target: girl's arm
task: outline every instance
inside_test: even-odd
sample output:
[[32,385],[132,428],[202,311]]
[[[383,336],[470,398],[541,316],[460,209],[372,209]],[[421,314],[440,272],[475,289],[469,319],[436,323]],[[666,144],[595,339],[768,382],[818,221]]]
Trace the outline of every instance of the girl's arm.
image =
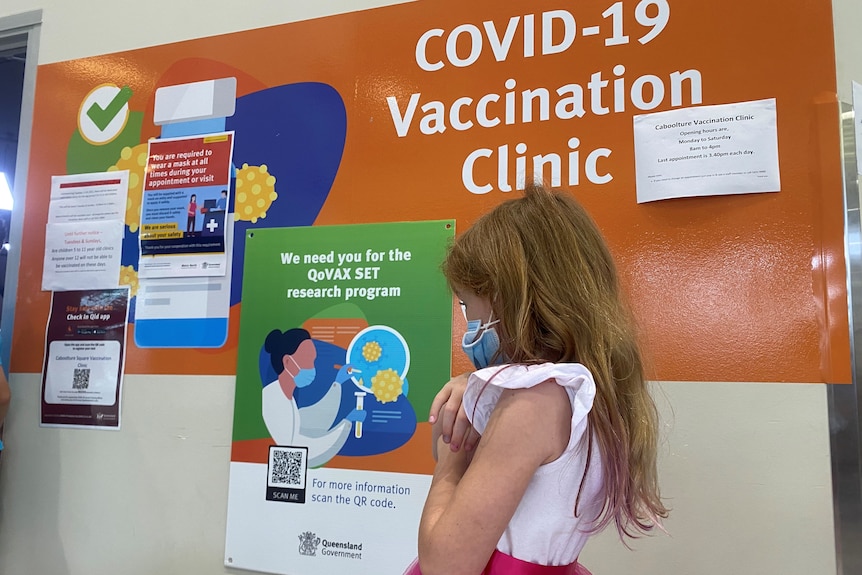
[[461,450],[453,452],[438,439],[438,461],[420,524],[419,535],[419,562],[423,575],[477,575],[482,571],[494,550],[538,467],[557,458],[564,452],[569,440],[572,412],[566,391],[551,380],[531,388],[503,391],[489,421],[475,454]]

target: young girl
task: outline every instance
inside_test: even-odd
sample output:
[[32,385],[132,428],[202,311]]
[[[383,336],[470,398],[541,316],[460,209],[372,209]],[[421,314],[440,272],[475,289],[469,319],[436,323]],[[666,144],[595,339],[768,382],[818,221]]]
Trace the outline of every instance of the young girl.
[[587,573],[576,561],[589,536],[613,521],[622,537],[649,532],[668,513],[659,496],[656,467],[657,413],[644,380],[643,367],[632,322],[622,301],[615,266],[599,231],[584,209],[571,196],[532,186],[523,198],[506,202],[481,218],[454,242],[442,268],[462,304],[469,325],[461,345],[477,369],[467,380],[462,409],[481,438],[475,451],[446,445],[440,433],[453,431],[434,426],[437,463],[420,524],[418,561],[407,572],[428,575],[566,574]]

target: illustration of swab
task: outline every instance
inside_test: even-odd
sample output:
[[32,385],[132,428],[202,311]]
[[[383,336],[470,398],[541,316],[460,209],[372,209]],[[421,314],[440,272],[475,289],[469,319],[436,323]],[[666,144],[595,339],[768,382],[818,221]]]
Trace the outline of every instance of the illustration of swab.
[[[356,400],[356,410],[360,411],[364,410],[364,399],[368,392],[358,391],[354,393]],[[354,424],[354,437],[358,439],[362,438],[363,432],[363,421],[356,421]],[[352,367],[348,369],[348,373],[352,375],[355,374],[361,374],[363,371]],[[341,368],[340,364],[332,366],[337,369]]]

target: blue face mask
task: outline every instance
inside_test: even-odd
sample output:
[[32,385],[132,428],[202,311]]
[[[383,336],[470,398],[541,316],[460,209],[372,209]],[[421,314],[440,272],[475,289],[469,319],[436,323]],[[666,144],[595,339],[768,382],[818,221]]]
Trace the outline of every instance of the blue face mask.
[[293,358],[291,355],[289,357],[299,370],[297,374],[293,376],[294,382],[298,388],[302,388],[311,384],[314,380],[316,376],[316,368],[305,369],[301,368]]
[[502,353],[498,354],[500,347],[499,337],[493,325],[499,323],[499,319],[482,324],[482,320],[470,320],[467,324],[467,330],[462,339],[462,349],[477,369],[482,369],[491,365],[493,360],[495,364],[505,363],[505,359]]

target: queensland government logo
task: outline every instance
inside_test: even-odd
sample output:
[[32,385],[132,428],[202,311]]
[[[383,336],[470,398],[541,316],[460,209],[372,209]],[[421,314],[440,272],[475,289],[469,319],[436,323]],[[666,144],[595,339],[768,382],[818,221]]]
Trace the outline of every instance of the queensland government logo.
[[[363,543],[358,543],[351,541],[337,541],[319,537],[315,533],[308,531],[302,533],[298,537],[300,542],[299,549],[299,554],[306,556],[318,556],[318,550],[320,556],[334,558],[362,560]],[[317,549],[322,543],[322,549]]]
[[309,531],[307,531],[299,535],[299,552],[301,555],[312,556],[316,556],[318,546],[321,540],[316,534]]

